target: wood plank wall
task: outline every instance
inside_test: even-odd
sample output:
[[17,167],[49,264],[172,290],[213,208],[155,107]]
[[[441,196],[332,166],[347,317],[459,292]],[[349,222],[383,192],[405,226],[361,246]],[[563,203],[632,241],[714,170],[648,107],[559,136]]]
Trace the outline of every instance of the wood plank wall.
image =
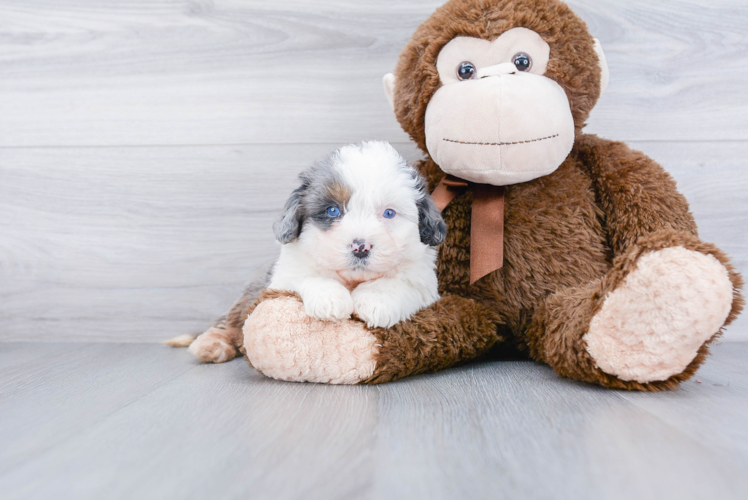
[[[0,0],[0,340],[151,342],[186,332],[197,332],[229,305],[253,270],[276,253],[270,226],[301,169],[339,145],[364,139],[389,139],[411,160],[420,157],[391,114],[381,88],[381,76],[392,69],[399,52],[415,28],[442,2],[437,1],[249,0]],[[748,9],[741,0],[574,0],[570,3],[602,42],[611,70],[612,82],[591,117],[587,131],[630,143],[663,164],[675,176],[691,203],[704,238],[724,248],[744,272],[748,272]],[[748,320],[741,320],[728,331],[727,339],[748,339]]]

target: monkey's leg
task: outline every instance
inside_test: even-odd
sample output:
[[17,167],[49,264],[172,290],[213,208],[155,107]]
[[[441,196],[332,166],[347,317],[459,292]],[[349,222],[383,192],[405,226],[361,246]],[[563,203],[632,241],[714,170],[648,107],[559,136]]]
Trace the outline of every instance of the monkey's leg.
[[670,389],[692,376],[708,354],[708,345],[739,312],[742,306],[742,298],[738,292],[743,282],[722,252],[712,245],[700,241],[693,235],[672,230],[662,230],[642,238],[628,251],[616,259],[610,272],[601,279],[581,287],[561,290],[547,298],[536,312],[526,337],[533,357],[548,364],[560,375],[613,388],[648,391]]
[[344,384],[368,383],[377,384],[419,373],[436,371],[474,358],[491,348],[500,338],[497,332],[498,319],[491,309],[470,299],[446,295],[433,305],[416,313],[411,319],[397,324],[389,329],[368,329],[363,322],[354,320],[327,322],[307,317],[298,295],[288,292],[266,291],[245,326],[245,346],[250,364],[263,374],[281,380]]

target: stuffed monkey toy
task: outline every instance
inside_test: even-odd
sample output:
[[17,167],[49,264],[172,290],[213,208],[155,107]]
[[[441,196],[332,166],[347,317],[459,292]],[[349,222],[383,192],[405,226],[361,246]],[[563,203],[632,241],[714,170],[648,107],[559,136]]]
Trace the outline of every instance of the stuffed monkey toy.
[[699,239],[694,219],[670,175],[648,157],[622,144],[582,133],[585,121],[608,81],[608,68],[599,43],[591,36],[584,22],[559,0],[449,0],[419,27],[400,55],[394,74],[384,77],[385,89],[400,124],[426,156],[417,166],[428,182],[448,228],[447,241],[440,247],[437,267],[441,300],[389,329],[370,329],[356,319],[331,324],[307,317],[297,296],[289,292],[267,291],[251,306],[247,296],[236,304],[226,320],[204,334],[203,344],[215,347],[204,359],[215,361],[230,359],[242,344],[250,363],[263,374],[282,380],[334,383],[381,383],[420,373],[437,371],[491,353],[519,352],[553,368],[561,376],[614,388],[648,391],[671,389],[692,376],[708,354],[708,346],[740,312],[742,279],[721,250]]

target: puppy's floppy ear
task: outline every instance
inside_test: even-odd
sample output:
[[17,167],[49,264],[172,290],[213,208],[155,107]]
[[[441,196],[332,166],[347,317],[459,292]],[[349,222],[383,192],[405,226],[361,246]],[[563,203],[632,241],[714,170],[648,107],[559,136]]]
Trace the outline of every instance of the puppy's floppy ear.
[[301,175],[302,185],[294,191],[284,206],[283,212],[279,218],[274,223],[273,228],[276,239],[282,244],[286,244],[296,240],[300,234],[304,220],[304,216],[301,204],[303,194],[309,186],[309,181],[306,177]]
[[425,183],[422,178],[420,181],[420,190],[423,196],[417,203],[419,215],[419,226],[420,238],[423,243],[432,247],[438,246],[444,242],[446,236],[447,228],[439,210],[427,192]]

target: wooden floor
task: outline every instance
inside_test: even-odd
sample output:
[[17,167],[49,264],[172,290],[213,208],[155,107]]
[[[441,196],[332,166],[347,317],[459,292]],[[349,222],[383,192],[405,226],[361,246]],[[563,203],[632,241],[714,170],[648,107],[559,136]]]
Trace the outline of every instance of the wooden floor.
[[484,362],[380,386],[332,386],[284,383],[262,377],[240,360],[221,365],[200,365],[185,351],[149,344],[75,343],[60,344],[0,343],[0,499],[214,499],[227,498],[382,499],[485,498],[508,499],[748,499],[748,343],[724,343],[696,377],[675,392],[648,394],[611,391],[558,378],[549,368],[529,362]]

